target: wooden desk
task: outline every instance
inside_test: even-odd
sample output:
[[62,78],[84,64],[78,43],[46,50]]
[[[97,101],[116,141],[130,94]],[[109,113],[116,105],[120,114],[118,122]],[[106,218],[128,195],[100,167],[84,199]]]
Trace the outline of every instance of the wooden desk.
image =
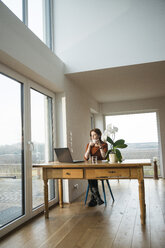
[[139,184],[139,197],[141,217],[141,224],[145,224],[145,214],[146,210],[145,199],[145,192],[144,183],[143,170],[143,166],[151,166],[151,160],[125,160],[124,162],[111,164],[100,161],[96,164],[92,164],[91,161],[80,163],[69,163],[49,162],[45,164],[36,164],[32,166],[36,168],[43,168],[44,192],[45,216],[45,218],[49,218],[48,199],[48,179],[58,179],[59,189],[59,201],[60,207],[63,207],[62,183],[62,179],[137,179]]

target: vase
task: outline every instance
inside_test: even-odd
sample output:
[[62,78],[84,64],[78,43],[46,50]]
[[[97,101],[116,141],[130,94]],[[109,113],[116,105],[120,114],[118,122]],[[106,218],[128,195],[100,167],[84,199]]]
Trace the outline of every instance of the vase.
[[110,154],[109,155],[109,162],[112,163],[116,163],[117,161],[116,154],[112,153]]

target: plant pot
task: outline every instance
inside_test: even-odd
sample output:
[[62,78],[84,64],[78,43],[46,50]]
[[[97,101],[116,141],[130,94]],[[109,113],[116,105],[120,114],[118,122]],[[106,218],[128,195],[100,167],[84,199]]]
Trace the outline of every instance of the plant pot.
[[116,154],[112,153],[110,153],[109,156],[109,162],[112,163],[116,163],[117,161]]

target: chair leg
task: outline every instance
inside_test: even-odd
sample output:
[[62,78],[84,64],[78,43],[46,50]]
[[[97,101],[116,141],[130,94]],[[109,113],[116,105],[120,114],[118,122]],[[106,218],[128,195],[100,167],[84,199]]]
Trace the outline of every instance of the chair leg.
[[114,200],[115,202],[114,198],[110,185],[108,180],[106,180],[110,193],[114,203]]
[[86,193],[85,200],[85,206],[87,201],[89,189],[89,184],[88,184]]
[[106,207],[107,206],[106,195],[105,193],[104,180],[101,180],[102,184],[103,193],[104,197],[104,201]]

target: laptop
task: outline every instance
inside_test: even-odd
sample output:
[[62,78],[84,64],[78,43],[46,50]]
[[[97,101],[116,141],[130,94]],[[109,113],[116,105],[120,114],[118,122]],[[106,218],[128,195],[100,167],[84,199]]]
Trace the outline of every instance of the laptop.
[[73,163],[77,163],[84,162],[84,160],[73,160],[70,152],[69,148],[54,148],[58,161],[60,162]]

